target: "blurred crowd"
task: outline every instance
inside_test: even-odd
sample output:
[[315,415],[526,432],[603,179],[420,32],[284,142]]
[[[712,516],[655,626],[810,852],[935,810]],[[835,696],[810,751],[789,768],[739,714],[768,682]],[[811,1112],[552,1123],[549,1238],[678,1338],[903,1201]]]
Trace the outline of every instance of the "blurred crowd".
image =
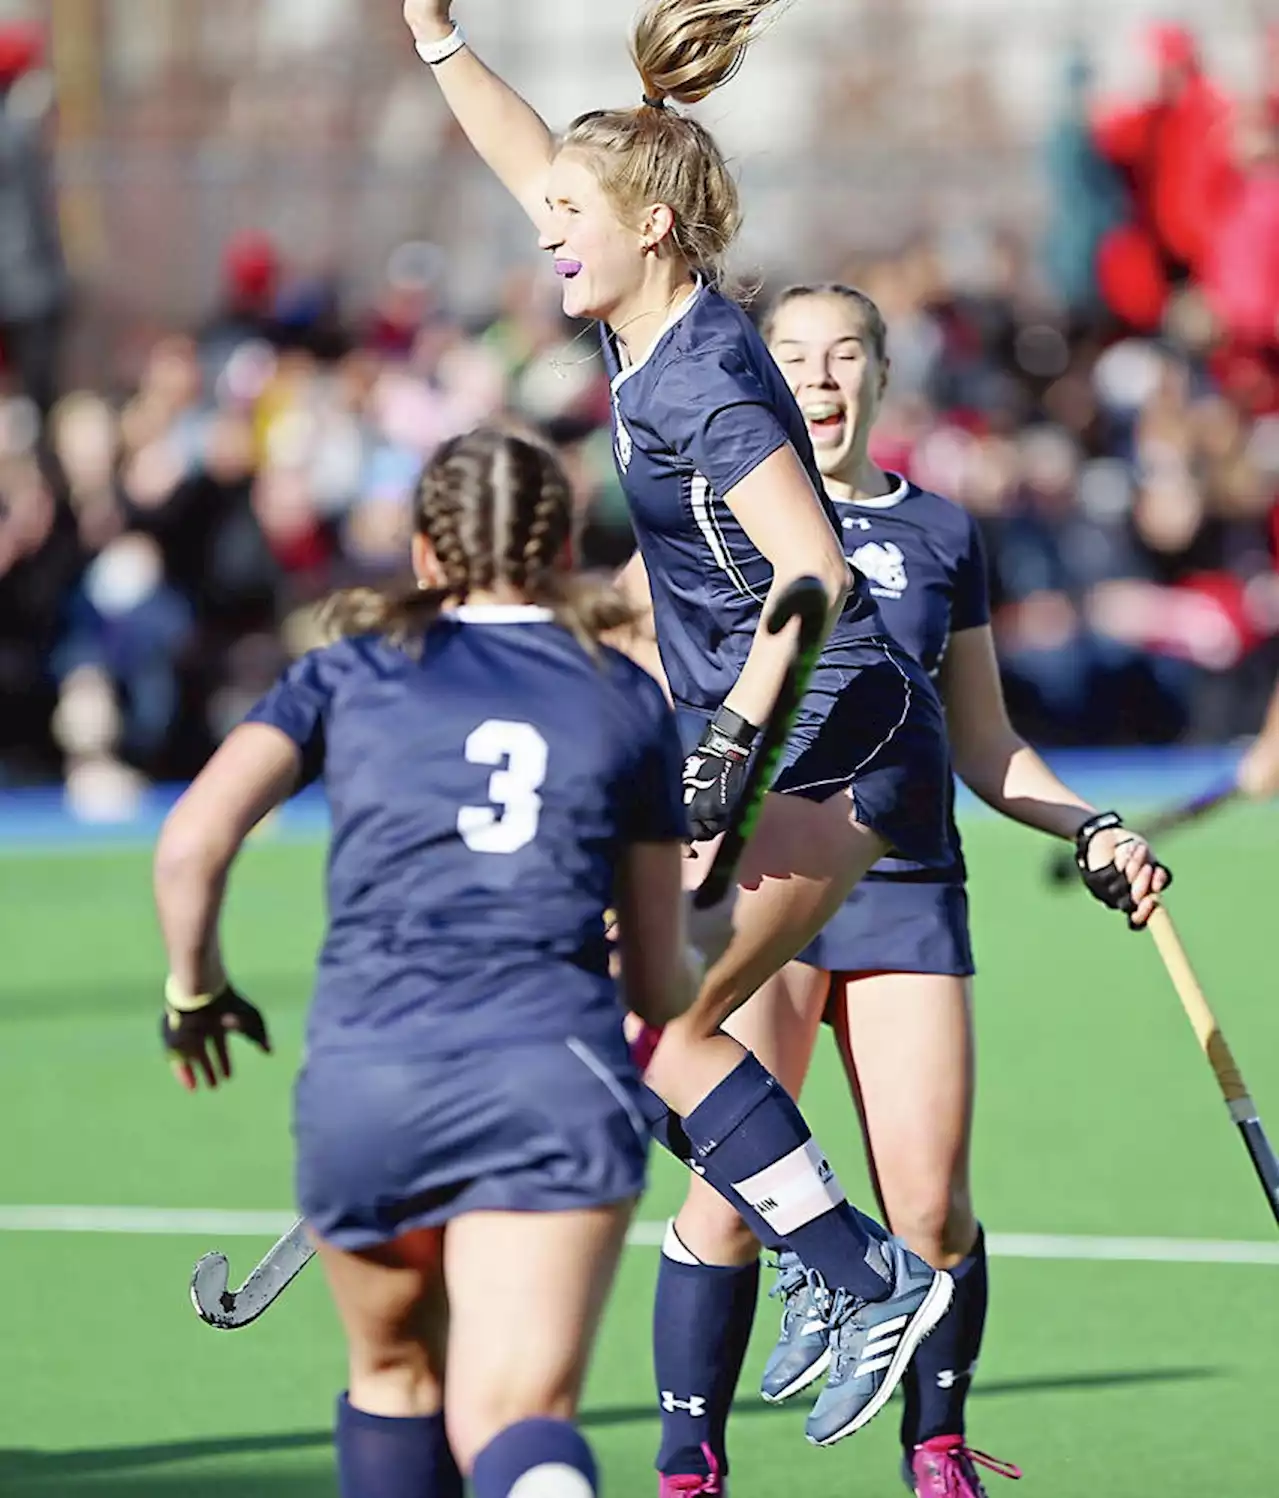
[[[7,394],[0,403],[0,787],[62,778],[84,815],[119,815],[151,780],[188,777],[288,659],[315,641],[314,605],[334,587],[403,570],[411,493],[423,461],[443,438],[497,414],[538,429],[560,447],[575,483],[585,564],[612,568],[630,553],[630,533],[610,454],[608,392],[592,328],[564,323],[553,278],[533,263],[510,273],[489,316],[462,321],[440,293],[442,252],[426,242],[400,245],[369,305],[352,309],[339,286],[308,273],[264,233],[236,233],[225,245],[218,298],[204,324],[156,340],[132,389],[60,389],[49,381],[66,292],[37,144],[17,113],[0,111],[0,334]],[[1047,151],[1048,233],[1039,244],[992,232],[922,236],[889,255],[830,264],[877,299],[890,326],[891,386],[873,448],[880,463],[958,500],[979,518],[986,539],[997,641],[1015,722],[1045,745],[1221,740],[1255,730],[1277,668],[1276,101],[1221,99],[1201,73],[1191,38],[1163,27],[1150,38],[1159,81],[1151,99],[1100,108],[1088,98],[1085,68]],[[5,297],[12,284],[45,286],[25,313]],[[18,77],[0,34],[0,89]],[[4,233],[24,212],[40,232]],[[21,283],[22,255],[45,272]],[[34,361],[24,334],[39,320]]]

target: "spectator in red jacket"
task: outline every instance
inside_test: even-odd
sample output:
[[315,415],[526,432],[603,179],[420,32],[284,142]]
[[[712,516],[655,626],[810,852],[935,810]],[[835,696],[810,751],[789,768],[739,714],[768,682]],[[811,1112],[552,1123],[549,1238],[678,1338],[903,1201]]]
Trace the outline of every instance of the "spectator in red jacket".
[[1159,325],[1170,287],[1199,272],[1210,246],[1214,222],[1232,182],[1230,107],[1203,71],[1195,41],[1183,27],[1158,23],[1147,32],[1146,45],[1157,72],[1154,96],[1141,104],[1110,109],[1095,119],[1094,136],[1099,152],[1121,172],[1129,187],[1133,220],[1108,234],[1099,251],[1099,276],[1104,298],[1115,313],[1134,327],[1147,330]]
[[1231,339],[1255,348],[1275,348],[1280,315],[1278,239],[1280,235],[1280,179],[1277,174],[1277,153],[1274,127],[1265,118],[1265,105],[1259,102],[1242,115],[1238,131],[1238,166],[1223,201],[1217,222],[1212,225],[1203,264],[1203,281],[1207,299]]

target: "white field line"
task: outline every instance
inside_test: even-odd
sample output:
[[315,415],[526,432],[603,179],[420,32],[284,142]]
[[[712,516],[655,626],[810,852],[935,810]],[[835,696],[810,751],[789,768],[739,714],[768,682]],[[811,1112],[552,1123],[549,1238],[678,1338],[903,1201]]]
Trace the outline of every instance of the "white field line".
[[[287,1212],[141,1207],[12,1205],[0,1207],[0,1232],[55,1232],[157,1236],[200,1236],[212,1239],[236,1237],[274,1237],[284,1233],[295,1219]],[[1274,1267],[1280,1262],[1275,1241],[988,1233],[987,1252],[994,1257],[1043,1259],[1264,1265]],[[666,1227],[663,1221],[639,1220],[632,1225],[628,1240],[633,1246],[658,1247]]]

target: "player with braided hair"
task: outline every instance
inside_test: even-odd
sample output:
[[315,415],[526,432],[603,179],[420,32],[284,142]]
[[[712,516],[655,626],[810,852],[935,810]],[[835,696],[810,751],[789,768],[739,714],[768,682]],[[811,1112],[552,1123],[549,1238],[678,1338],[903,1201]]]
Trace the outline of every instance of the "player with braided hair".
[[[549,450],[504,433],[483,430],[446,442],[426,469],[415,504],[411,589],[339,595],[328,612],[342,637],[298,660],[226,740],[167,819],[155,856],[155,894],[169,962],[162,1035],[180,1081],[189,1088],[231,1077],[228,1035],[237,1031],[268,1049],[263,1015],[228,983],[217,928],[229,865],[255,822],[297,788],[322,777],[333,821],[327,880],[328,921],[295,1096],[298,1195],[348,1337],[349,1387],[337,1404],[337,1449],[343,1498],[462,1498],[464,1471],[477,1498],[590,1498],[596,1491],[592,1454],[572,1421],[590,1347],[644,1173],[647,1135],[604,935],[604,909],[616,907],[624,1004],[655,1026],[678,1017],[700,981],[684,946],[679,737],[661,691],[639,667],[598,640],[628,616],[616,594],[589,590],[566,570],[571,508],[568,480]],[[725,912],[698,913],[697,941],[712,959],[729,938]]]

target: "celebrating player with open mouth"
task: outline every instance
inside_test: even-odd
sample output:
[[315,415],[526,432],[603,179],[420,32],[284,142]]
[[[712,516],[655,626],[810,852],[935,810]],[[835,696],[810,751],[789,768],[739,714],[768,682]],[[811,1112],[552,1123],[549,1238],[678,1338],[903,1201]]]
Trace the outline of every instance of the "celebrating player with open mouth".
[[658,645],[686,740],[685,798],[694,840],[709,844],[729,823],[758,734],[780,688],[790,643],[762,626],[772,600],[799,576],[816,576],[830,599],[829,632],[741,871],[733,943],[709,971],[696,1004],[662,1036],[645,1078],[679,1119],[658,1121],[712,1183],[740,1191],[809,1266],[831,1372],[805,1427],[810,1440],[826,1445],[858,1429],[886,1403],[920,1342],[950,1303],[951,1281],[850,1207],[794,1105],[761,1064],[721,1030],[721,1023],[821,929],[859,878],[891,848],[930,867],[947,859],[945,800],[950,775],[941,707],[924,671],[888,638],[864,579],[849,571],[801,413],[748,316],[716,288],[739,218],[738,194],[723,158],[706,129],[668,104],[699,101],[735,72],[769,0],[654,0],[642,7],[631,42],[643,103],[580,116],[560,138],[469,50],[445,0],[406,0],[403,13],[445,99],[478,151],[535,222],[562,282],[565,312],[599,320],[612,384],[615,457],[652,588]]
[[[878,864],[808,949],[734,1015],[729,1027],[798,1097],[824,1009],[836,1029],[885,1218],[928,1262],[949,1269],[955,1284],[953,1304],[906,1374],[902,1434],[905,1478],[919,1498],[983,1498],[979,1465],[1016,1477],[1018,1470],[967,1447],[964,1406],[980,1347],[987,1304],[987,1274],[982,1232],[969,1193],[969,1146],[974,1076],[970,947],[964,865],[958,834],[949,815],[949,859],[939,867],[895,856]],[[884,323],[875,304],[853,288],[828,283],[783,291],[764,321],[768,344],[804,413],[851,560],[869,575],[890,629],[940,682],[957,772],[982,799],[1009,818],[1074,842],[1080,876],[1097,897],[1143,926],[1169,874],[1114,814],[1102,815],[1059,781],[1007,721],[990,627],[985,566],[976,523],[956,505],[877,468],[866,449],[889,374]],[[655,1361],[664,1428],[659,1463],[671,1495],[718,1494],[727,1464],[724,1429],[755,1312],[760,1221],[749,1224],[719,1195],[692,1177],[686,1202],[668,1235],[661,1263],[655,1323]],[[802,1255],[782,1250],[775,1290],[783,1304],[783,1335],[764,1373],[763,1394],[773,1402],[789,1397],[824,1372],[829,1354]]]

